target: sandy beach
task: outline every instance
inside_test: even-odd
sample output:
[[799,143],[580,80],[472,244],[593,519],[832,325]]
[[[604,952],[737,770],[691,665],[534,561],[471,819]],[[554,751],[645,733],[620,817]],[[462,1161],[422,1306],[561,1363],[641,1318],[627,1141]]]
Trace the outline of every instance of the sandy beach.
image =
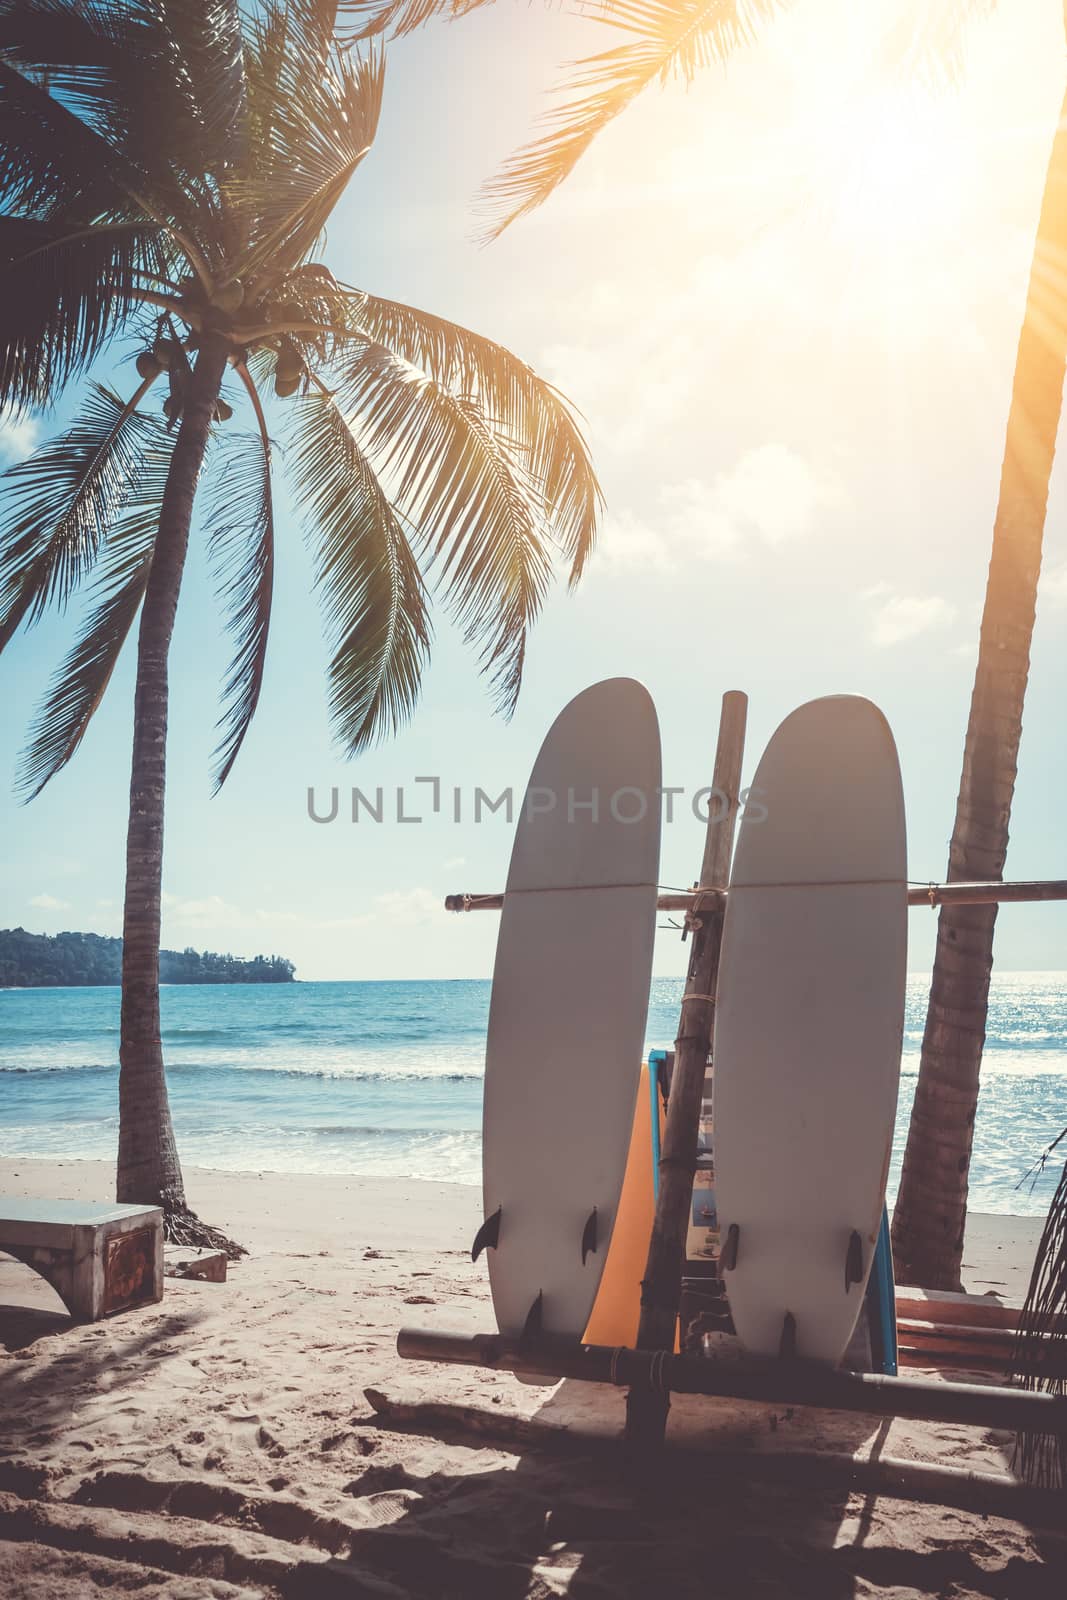
[[[756,1452],[822,1449],[1004,1471],[1012,1441],[984,1430],[706,1401],[674,1405],[669,1456],[654,1484],[636,1487],[605,1440],[620,1428],[622,1394],[572,1382],[544,1389],[491,1373],[400,1362],[393,1346],[401,1322],[477,1331],[492,1327],[486,1276],[464,1248],[478,1222],[478,1191],[470,1186],[336,1177],[188,1172],[191,1203],[251,1249],[222,1285],[168,1279],[163,1304],[88,1327],[72,1327],[49,1287],[16,1263],[0,1258],[0,1592],[14,1600],[129,1593],[161,1600],[327,1595],[536,1597],[673,1595],[1042,1597],[1063,1594],[1065,1540],[1002,1518],[837,1489],[725,1479],[701,1452],[742,1444]],[[1040,1223],[1034,1219],[972,1216],[964,1276],[968,1289],[1016,1298],[1024,1291]],[[110,1194],[111,1171],[103,1162],[0,1161],[0,1193],[91,1198]]]

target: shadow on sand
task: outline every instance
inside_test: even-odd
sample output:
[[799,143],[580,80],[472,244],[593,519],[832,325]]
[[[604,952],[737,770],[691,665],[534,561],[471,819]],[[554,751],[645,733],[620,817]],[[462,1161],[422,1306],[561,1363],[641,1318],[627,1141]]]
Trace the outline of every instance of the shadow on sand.
[[[673,1599],[816,1596],[823,1600],[853,1597],[859,1577],[878,1582],[872,1570],[887,1552],[863,1549],[870,1518],[845,1522],[848,1493],[794,1482],[771,1483],[720,1468],[684,1445],[685,1437],[714,1416],[706,1402],[680,1402],[672,1419],[679,1441],[650,1471],[630,1467],[618,1441],[622,1396],[591,1385],[566,1382],[548,1398],[526,1433],[504,1414],[496,1441],[487,1411],[472,1439],[469,1413],[437,1405],[409,1425],[387,1413],[363,1424],[489,1450],[496,1444],[510,1454],[487,1471],[440,1473],[422,1479],[394,1471],[389,1484],[414,1492],[400,1519],[356,1533],[348,1561],[316,1568],[315,1596],[366,1594],[369,1575],[390,1580],[405,1595],[447,1600],[516,1600],[565,1593],[574,1600],[634,1600],[668,1593]],[[755,1427],[769,1430],[768,1412],[734,1416],[713,1422],[714,1445],[726,1450]],[[835,1437],[835,1448],[854,1448],[879,1427],[873,1419],[854,1416]],[[304,1600],[310,1573],[302,1567],[285,1591],[290,1600]],[[1015,1588],[1020,1600],[1051,1600],[1051,1589]],[[945,1592],[934,1563],[930,1569],[931,1594]],[[366,1489],[386,1486],[371,1468]],[[926,1580],[915,1565],[918,1592],[927,1593]],[[977,1583],[974,1592],[1006,1597]],[[348,1492],[361,1493],[362,1478]]]
[[84,1337],[70,1340],[63,1349],[63,1337],[77,1326],[50,1285],[24,1265],[0,1256],[0,1346],[12,1357],[0,1373],[0,1413],[3,1419],[2,1448],[4,1456],[31,1462],[35,1447],[52,1440],[80,1400],[107,1394],[117,1396],[141,1378],[145,1363],[168,1356],[172,1340],[196,1326],[204,1313],[194,1310],[171,1314],[159,1308],[141,1308],[108,1321],[108,1328],[119,1323],[127,1336],[119,1350],[104,1337],[105,1324],[84,1328]]

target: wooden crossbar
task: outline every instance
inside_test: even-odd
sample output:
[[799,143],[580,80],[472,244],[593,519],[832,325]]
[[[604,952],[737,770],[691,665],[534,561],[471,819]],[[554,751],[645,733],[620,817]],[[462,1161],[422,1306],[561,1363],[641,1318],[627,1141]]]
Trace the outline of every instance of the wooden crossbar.
[[659,1391],[758,1401],[887,1416],[905,1417],[1043,1434],[1067,1434],[1067,1397],[1000,1386],[923,1380],[841,1371],[799,1361],[744,1365],[664,1352],[583,1345],[574,1340],[544,1338],[534,1341],[495,1334],[473,1335],[404,1327],[396,1340],[398,1353],[404,1359],[471,1366]]
[[[907,896],[909,906],[933,908],[944,905],[1045,902],[1067,900],[1067,880],[1034,880],[1036,881],[935,883],[909,886]],[[697,891],[674,891],[660,894],[656,902],[658,911],[691,912],[698,900],[705,906],[729,897],[726,889],[702,889]],[[479,894],[463,892],[445,896],[445,909],[452,912],[499,911],[503,908],[504,896],[501,892]]]

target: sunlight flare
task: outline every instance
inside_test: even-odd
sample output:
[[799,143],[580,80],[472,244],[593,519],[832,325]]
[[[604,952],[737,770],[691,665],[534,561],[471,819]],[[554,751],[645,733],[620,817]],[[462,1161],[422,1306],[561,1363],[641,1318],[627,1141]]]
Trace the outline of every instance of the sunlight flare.
[[865,244],[905,251],[935,235],[942,239],[954,227],[966,202],[972,197],[975,177],[973,149],[959,125],[958,106],[952,97],[936,98],[919,91],[885,89],[828,103],[811,124],[810,172],[835,233],[847,234],[858,248]]

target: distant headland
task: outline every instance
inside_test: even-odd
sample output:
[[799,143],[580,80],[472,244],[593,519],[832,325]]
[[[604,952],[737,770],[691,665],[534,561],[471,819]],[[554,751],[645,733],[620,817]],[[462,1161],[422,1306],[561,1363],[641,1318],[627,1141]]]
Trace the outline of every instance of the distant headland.
[[[0,987],[39,987],[117,985],[121,980],[122,939],[89,933],[63,932],[53,936],[30,933],[22,928],[0,930]],[[295,968],[291,961],[275,955],[245,958],[187,948],[183,951],[160,950],[160,982],[170,984],[281,983],[294,981]]]

